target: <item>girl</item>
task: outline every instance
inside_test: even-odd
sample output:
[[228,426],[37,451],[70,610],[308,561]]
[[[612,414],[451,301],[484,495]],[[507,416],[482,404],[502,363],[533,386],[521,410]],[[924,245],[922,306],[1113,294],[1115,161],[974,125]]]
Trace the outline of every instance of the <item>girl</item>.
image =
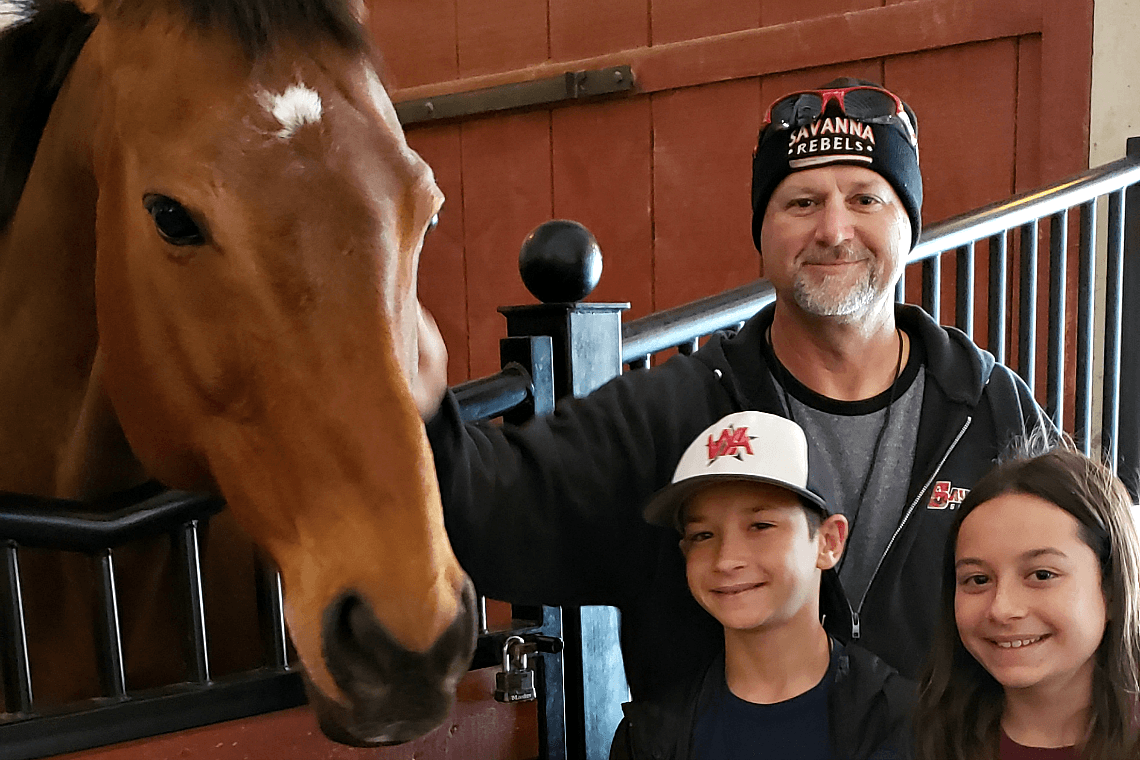
[[949,539],[943,586],[943,617],[923,684],[916,719],[919,760],[1120,760],[1137,756],[1137,698],[1140,693],[1140,550],[1129,495],[1109,470],[1068,447],[1043,454],[1006,461],[977,483],[961,506]]

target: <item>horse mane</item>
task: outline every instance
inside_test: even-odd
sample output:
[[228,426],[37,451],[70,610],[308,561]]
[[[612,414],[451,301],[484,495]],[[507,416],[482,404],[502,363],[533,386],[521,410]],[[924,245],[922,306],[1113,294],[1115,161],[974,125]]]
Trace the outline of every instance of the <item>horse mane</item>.
[[0,133],[0,233],[5,230],[14,214],[54,101],[71,67],[96,23],[96,18],[83,12],[74,4],[60,0],[42,0],[18,5],[22,19],[0,33]]
[[240,43],[248,58],[253,61],[272,48],[274,43],[283,38],[303,41],[322,38],[330,39],[348,50],[361,51],[368,49],[367,32],[354,14],[350,5],[354,0],[103,0],[100,13],[108,17],[144,21],[153,12],[160,11],[185,18],[194,26],[204,31],[223,30]]

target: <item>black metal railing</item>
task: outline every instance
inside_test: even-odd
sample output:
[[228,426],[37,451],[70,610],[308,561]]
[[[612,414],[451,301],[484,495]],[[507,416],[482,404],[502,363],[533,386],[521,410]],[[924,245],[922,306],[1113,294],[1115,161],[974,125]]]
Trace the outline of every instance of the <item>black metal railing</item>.
[[[0,708],[0,760],[21,760],[81,750],[298,706],[307,702],[300,673],[290,664],[280,573],[265,564],[257,569],[258,607],[249,614],[257,617],[266,658],[263,667],[218,678],[211,673],[207,633],[208,623],[202,579],[203,550],[201,537],[210,518],[225,506],[219,498],[162,489],[156,484],[147,484],[144,498],[119,497],[122,506],[95,505],[0,492],[0,666],[4,698]],[[63,705],[42,705],[36,697],[35,668],[29,656],[20,552],[31,549],[81,553],[93,559],[97,577],[95,631],[100,696]],[[165,536],[171,541],[180,587],[179,602],[187,620],[188,671],[184,679],[159,688],[132,689],[126,673],[119,601],[121,583],[140,579],[121,579],[115,560],[118,549]],[[471,669],[501,666],[504,644],[511,635],[540,643],[534,657],[540,689],[538,710],[544,729],[539,737],[542,756],[564,760],[564,714],[560,651],[561,618],[557,609],[513,606],[509,628],[489,631],[484,600],[480,599],[479,634]],[[508,381],[491,383],[499,403],[517,406],[519,382],[529,395],[534,383],[517,368],[505,375]],[[479,406],[478,393],[472,398],[481,411],[494,413],[490,406]]]
[[[0,494],[0,547],[5,558],[0,572],[0,670],[3,676],[4,712],[0,717],[0,759],[31,758],[71,751],[302,705],[305,700],[301,677],[289,667],[283,620],[280,576],[271,568],[263,568],[258,614],[269,659],[262,668],[218,679],[211,675],[202,576],[201,534],[210,518],[224,507],[220,499],[165,489],[149,483],[118,499],[122,505],[93,505],[7,493]],[[36,680],[26,634],[21,552],[27,548],[79,553],[91,557],[96,567],[96,613],[94,622],[100,697],[63,705],[41,705],[36,696]],[[140,580],[121,578],[114,559],[120,548],[167,535],[179,566],[180,603],[187,617],[188,671],[184,679],[163,688],[132,690],[126,674],[119,602],[121,583]]]

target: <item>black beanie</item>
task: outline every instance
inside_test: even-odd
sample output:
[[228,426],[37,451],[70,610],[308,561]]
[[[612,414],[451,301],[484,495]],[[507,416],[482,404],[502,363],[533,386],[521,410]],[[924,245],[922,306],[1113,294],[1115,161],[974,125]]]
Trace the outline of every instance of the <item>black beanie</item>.
[[[912,248],[918,241],[921,229],[922,181],[917,150],[903,126],[896,123],[876,123],[862,122],[844,115],[835,101],[831,101],[821,116],[806,126],[787,128],[770,125],[761,130],[753,160],[752,181],[752,235],[757,250],[761,250],[761,229],[769,199],[781,181],[794,172],[826,165],[843,164],[862,166],[879,173],[891,184],[909,216],[912,230]],[[861,80],[841,79],[824,85],[822,89],[860,85],[879,86]],[[917,122],[911,109],[903,105],[916,132]]]

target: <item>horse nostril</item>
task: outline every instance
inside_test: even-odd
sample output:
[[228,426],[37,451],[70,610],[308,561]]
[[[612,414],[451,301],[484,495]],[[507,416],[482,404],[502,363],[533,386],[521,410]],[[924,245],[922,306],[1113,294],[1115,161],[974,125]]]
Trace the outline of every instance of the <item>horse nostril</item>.
[[387,680],[393,668],[392,655],[400,649],[387,634],[364,599],[354,591],[348,591],[330,605],[326,613],[324,632],[324,641],[326,660],[331,675],[342,686],[356,679],[362,671],[371,672],[382,682]]
[[476,596],[469,580],[465,580],[456,617],[435,643],[425,652],[410,651],[392,637],[365,598],[354,590],[346,591],[326,608],[322,628],[325,665],[348,703],[333,702],[318,691],[311,689],[310,696],[327,734],[344,743],[346,734],[352,743],[362,743],[370,746],[408,741],[432,730],[445,718],[453,703],[457,684],[469,666],[476,641]]

